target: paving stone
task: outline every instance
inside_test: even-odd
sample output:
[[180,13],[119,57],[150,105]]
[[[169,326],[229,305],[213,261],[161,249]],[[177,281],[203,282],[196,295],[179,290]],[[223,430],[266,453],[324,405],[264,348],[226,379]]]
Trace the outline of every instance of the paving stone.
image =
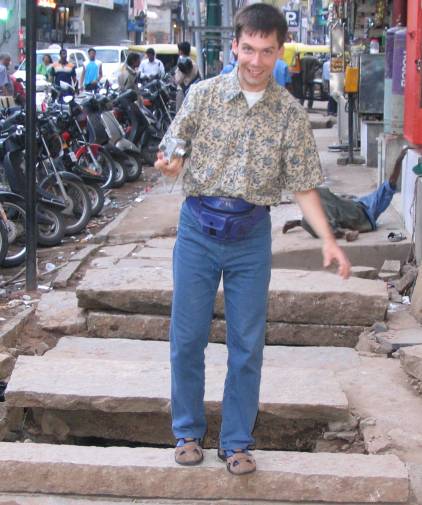
[[[268,321],[320,324],[347,325],[371,325],[377,320],[384,320],[389,298],[382,282],[355,278],[344,281],[337,276],[327,272],[321,272],[286,270],[273,270],[270,286],[268,314]],[[77,289],[79,306],[90,309],[112,309],[135,313],[160,314],[169,314],[172,295],[172,278],[170,270],[146,268],[140,269],[121,268],[104,271],[89,270]],[[217,295],[215,313],[221,317],[224,313],[224,304],[221,287]]]
[[398,279],[400,278],[400,274],[395,272],[379,272],[378,276],[379,280],[381,280],[385,282],[393,281]]
[[[124,338],[144,340],[168,340],[170,320],[168,316],[153,316],[149,315],[90,311],[87,317],[88,332],[92,337],[107,338]],[[356,347],[359,336],[366,328],[362,326],[345,326],[279,323],[267,323],[266,343],[273,345],[322,346]],[[226,325],[224,320],[214,319],[212,323],[209,341],[223,343],[226,338]],[[122,260],[121,262],[132,260]]]
[[118,264],[120,268],[144,268],[148,267],[150,268],[169,269],[171,266],[171,260],[163,258],[140,258],[133,256],[132,257],[125,259],[120,260]]
[[168,248],[144,247],[139,251],[133,254],[133,257],[139,258],[152,259],[165,259],[172,260],[173,250]]
[[422,273],[421,275],[422,270],[422,266],[419,266],[418,275],[416,281],[415,286],[413,290],[411,301],[411,313],[419,323],[422,323]]
[[126,257],[130,254],[136,249],[137,245],[136,243],[130,243],[128,244],[119,245],[111,246],[106,246],[99,249],[100,253],[114,258],[121,259]]
[[63,334],[74,334],[86,330],[86,320],[82,310],[78,306],[75,292],[65,291],[51,291],[51,292],[43,294],[37,307],[36,314],[40,327],[48,331],[57,331]]
[[254,455],[257,461],[258,471],[244,478],[233,478],[216,458],[215,451],[206,451],[204,464],[192,468],[179,466],[175,463],[172,449],[110,447],[106,448],[39,444],[12,444],[0,443],[0,490],[4,492],[25,492],[136,497],[148,498],[197,499],[241,499],[248,501],[258,498],[271,501],[314,501],[348,503],[406,503],[409,495],[409,479],[405,465],[394,455],[377,456],[320,453],[316,454],[255,451]]
[[393,272],[399,274],[401,269],[401,261],[399,260],[385,260],[382,266],[380,271],[383,272]]
[[109,269],[109,268],[114,266],[118,262],[118,258],[110,257],[105,256],[107,257],[97,257],[91,261],[90,266],[91,268],[102,269]]
[[161,249],[173,249],[175,244],[175,239],[174,237],[170,237],[158,238],[158,237],[147,241],[145,244],[145,247],[155,247]]
[[[62,337],[54,348],[45,353],[46,357],[78,359],[93,359],[126,361],[167,363],[169,359],[169,342],[140,341],[123,339],[106,339],[75,337]],[[355,350],[347,348],[311,347],[265,346],[264,351],[264,366],[278,367],[282,368],[327,369],[335,371],[359,366],[360,360],[358,354]],[[227,361],[227,345],[211,343],[205,348],[207,364],[224,365]]]
[[400,361],[403,368],[407,374],[412,376],[421,381],[422,381],[422,345],[417,345],[417,346],[401,348],[400,353]]
[[71,261],[59,270],[55,278],[52,283],[52,287],[57,289],[58,288],[63,288],[67,287],[72,277],[77,271],[81,267],[81,262],[75,261]]
[[410,267],[404,274],[403,276],[394,283],[395,287],[399,293],[403,294],[405,291],[409,289],[416,280],[418,273],[418,269],[415,267]]
[[[48,409],[77,410],[98,410],[106,412],[168,412],[170,407],[170,364],[166,362],[140,362],[97,359],[78,359],[29,356],[20,356],[17,361],[6,391],[6,397],[10,405],[24,407],[42,407]],[[306,373],[301,369],[290,368],[286,369],[269,366],[263,368],[260,398],[260,411],[276,416],[294,419],[331,420],[344,419],[348,412],[348,403],[331,370],[313,369]],[[207,413],[219,413],[223,392],[226,367],[211,364],[206,367],[206,387],[205,398]]]
[[351,276],[360,278],[369,279],[373,279],[371,280],[377,279],[378,276],[378,272],[376,268],[367,266],[352,266],[351,269]]
[[0,353],[0,380],[7,378],[11,373],[13,369],[15,361],[15,359],[10,354],[6,353]]
[[396,331],[387,332],[383,334],[381,333],[376,336],[376,338],[379,343],[391,345],[393,352],[403,347],[413,346],[422,344],[422,328],[412,328],[414,329],[394,330]]
[[95,252],[99,247],[100,246],[95,244],[91,244],[84,247],[69,257],[69,261],[80,261],[82,262]]
[[21,333],[24,327],[28,320],[35,310],[34,306],[25,309],[14,316],[2,324],[0,330],[0,346],[7,348],[12,348],[16,347],[17,340]]

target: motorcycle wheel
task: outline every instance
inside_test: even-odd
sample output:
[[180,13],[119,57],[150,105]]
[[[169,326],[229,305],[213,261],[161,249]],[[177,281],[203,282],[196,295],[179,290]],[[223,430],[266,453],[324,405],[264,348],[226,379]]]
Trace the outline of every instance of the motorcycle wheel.
[[52,247],[60,244],[65,234],[65,224],[61,212],[55,209],[39,204],[37,207],[38,216],[45,222],[38,222],[38,244],[42,246]]
[[[92,152],[97,162],[100,166],[102,179],[101,188],[105,189],[111,187],[115,174],[115,167],[113,158],[110,155],[103,147],[100,147],[96,153]],[[78,165],[83,168],[84,167],[91,166],[93,165],[90,153],[86,148],[78,159]]]
[[113,159],[115,168],[115,175],[112,182],[111,187],[114,188],[119,188],[123,186],[127,179],[127,174],[126,169],[122,162],[119,161],[115,159]]
[[91,184],[86,184],[86,188],[90,198],[91,204],[91,216],[96,216],[100,213],[103,208],[105,202],[105,198],[103,189],[99,185],[94,183],[93,184],[89,183]]
[[133,182],[138,180],[142,173],[142,160],[141,156],[136,153],[126,152],[128,160],[126,164],[127,182]]
[[[6,238],[8,246],[5,255],[2,259],[1,266],[8,268],[19,266],[21,264],[25,261],[26,253],[26,237],[25,233],[26,223],[26,213],[24,208],[17,203],[2,199],[1,203],[7,217],[7,223],[2,222],[0,227],[5,229],[7,238]],[[3,236],[0,250],[3,252]]]
[[[73,180],[61,179],[67,195],[65,203],[67,207],[61,211],[64,221],[66,235],[72,235],[80,233],[87,225],[91,217],[91,200],[84,184]],[[52,180],[48,180],[45,184],[41,183],[41,188],[53,194],[58,198],[62,199],[62,195],[57,183]]]
[[149,166],[154,166],[154,164],[157,158],[158,146],[158,144],[154,145],[146,145],[142,150],[142,157],[145,163]]

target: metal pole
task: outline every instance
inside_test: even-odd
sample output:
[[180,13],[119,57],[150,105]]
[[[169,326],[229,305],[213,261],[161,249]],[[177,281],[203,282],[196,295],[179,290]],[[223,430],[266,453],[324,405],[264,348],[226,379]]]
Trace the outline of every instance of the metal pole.
[[37,12],[37,4],[32,0],[26,0],[26,92],[25,143],[26,154],[25,158],[26,162],[26,291],[34,291],[37,287],[37,259],[36,255],[37,237],[36,192],[36,176],[35,172],[36,154],[36,44]]
[[85,14],[85,0],[81,0],[80,13],[78,29],[77,44],[79,47],[81,44],[82,32],[83,22]]
[[[204,61],[203,57],[202,48],[203,50],[201,35],[200,31],[195,31],[195,44],[197,52],[197,61],[200,72],[203,77],[205,77]],[[195,0],[195,25],[199,27],[201,24],[200,0]]]
[[[222,26],[230,26],[230,5],[227,0],[222,2]],[[231,41],[227,37],[223,37],[223,64],[226,65],[229,63],[230,59]]]
[[348,153],[348,163],[353,165],[354,136],[353,124],[354,108],[354,94],[349,92],[348,97]]

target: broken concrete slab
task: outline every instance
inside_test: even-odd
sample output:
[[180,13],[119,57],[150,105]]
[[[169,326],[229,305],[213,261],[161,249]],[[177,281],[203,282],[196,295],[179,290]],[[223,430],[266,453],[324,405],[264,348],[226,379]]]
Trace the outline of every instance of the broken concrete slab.
[[59,270],[57,274],[52,283],[52,287],[56,289],[65,288],[67,287],[73,275],[77,272],[81,265],[81,262],[75,261],[73,260]]
[[107,257],[97,257],[92,260],[90,264],[90,267],[98,269],[107,269],[114,266],[119,260],[113,257],[109,257],[105,256]]
[[174,462],[173,449],[110,447],[106,448],[39,444],[12,444],[0,443],[0,470],[3,477],[0,482],[0,490],[4,492],[33,492],[65,494],[167,498],[184,500],[193,499],[242,499],[248,501],[258,498],[271,501],[315,501],[349,503],[363,502],[370,503],[405,503],[409,496],[409,479],[405,465],[395,456],[371,456],[351,454],[344,455],[324,453],[312,454],[293,452],[284,453],[255,451],[254,455],[257,461],[258,472],[244,478],[234,479],[217,459],[214,452],[205,451],[205,462],[195,468],[183,467]]
[[[388,296],[383,283],[376,281],[354,278],[344,281],[337,276],[327,272],[321,272],[286,270],[273,270],[270,285],[268,312],[268,321],[316,324],[351,325],[372,325],[375,321],[384,319],[388,304]],[[104,271],[90,270],[78,286],[77,293],[79,306],[88,309],[111,309],[134,313],[169,314],[172,296],[172,276],[170,270],[148,268],[140,269],[121,268],[108,270],[106,275]],[[224,316],[224,302],[221,286],[217,295],[215,311],[218,316]]]
[[385,272],[379,272],[378,277],[381,281],[388,282],[396,280],[400,278],[400,274],[395,272],[387,272],[383,271]]
[[126,257],[130,254],[136,249],[137,245],[136,243],[131,243],[127,244],[101,247],[101,249],[99,249],[99,253],[118,259],[121,259]]
[[422,345],[422,328],[415,328],[411,329],[396,330],[384,333],[379,333],[376,337],[377,341],[382,344],[389,344],[392,348],[392,352],[396,351],[402,347],[406,347],[418,345]]
[[3,323],[0,328],[0,346],[7,348],[15,348],[19,337],[24,327],[28,320],[35,311],[35,307],[30,307],[25,309],[8,320]]
[[66,291],[52,291],[42,295],[36,311],[36,316],[40,327],[47,331],[56,331],[65,334],[74,334],[86,330],[86,321],[83,310],[78,307],[76,295],[74,292]]
[[96,251],[99,247],[99,245],[95,244],[90,244],[77,251],[74,255],[69,256],[69,261],[78,261],[82,262],[84,261]]
[[[107,338],[124,338],[144,340],[168,340],[170,318],[167,316],[120,313],[105,311],[89,311],[87,318],[88,332],[92,337]],[[266,343],[270,345],[323,346],[355,347],[358,341],[359,335],[365,330],[363,326],[295,324],[274,322],[267,323]],[[212,323],[209,342],[224,343],[226,339],[226,324],[224,320],[214,319]]]
[[[98,410],[106,412],[169,412],[170,404],[170,364],[162,362],[136,362],[93,359],[68,359],[48,357],[20,356],[17,361],[6,391],[6,398],[10,406],[23,407],[42,407],[48,409],[75,410]],[[294,419],[330,420],[343,419],[348,415],[348,403],[335,378],[332,371],[311,369],[307,373],[302,369],[282,369],[268,366],[263,368],[260,398],[260,411],[280,417]],[[223,394],[226,366],[210,365],[206,367],[206,386],[205,399],[207,412],[218,415]]]
[[[94,338],[76,337],[61,337],[54,348],[45,353],[46,357],[77,359],[93,359],[127,361],[169,363],[169,342],[149,341],[142,341],[123,339],[111,339],[107,340]],[[264,346],[264,366],[285,368],[318,369],[329,369],[335,371],[345,368],[358,367],[360,362],[358,354],[355,350],[348,348],[269,346]],[[227,361],[227,347],[222,344],[209,344],[205,350],[207,364],[224,365]]]
[[417,346],[402,348],[400,351],[400,360],[402,367],[407,374],[421,381],[422,381],[422,345],[417,345]]
[[405,293],[412,285],[416,280],[418,273],[418,269],[415,267],[410,267],[405,273],[402,277],[395,281],[394,285],[398,292],[401,294]]
[[351,269],[351,276],[366,279],[370,279],[374,280],[377,279],[378,275],[378,271],[374,267],[366,266],[352,266]]

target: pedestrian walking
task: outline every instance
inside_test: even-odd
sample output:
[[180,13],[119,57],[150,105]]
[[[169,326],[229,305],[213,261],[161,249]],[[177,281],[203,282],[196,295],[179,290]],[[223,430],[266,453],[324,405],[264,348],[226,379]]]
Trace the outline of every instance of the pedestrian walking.
[[316,73],[320,66],[318,59],[310,53],[306,53],[304,57],[301,60],[301,74],[303,89],[302,98],[301,96],[300,102],[303,106],[306,98],[308,101],[308,111],[312,109],[313,105],[314,95],[314,81]]
[[[252,433],[257,414],[265,332],[268,291],[271,269],[271,231],[270,206],[280,204],[282,189],[294,192],[301,208],[323,241],[324,266],[338,261],[340,275],[347,278],[350,266],[346,257],[336,243],[314,188],[323,181],[317,150],[307,115],[288,91],[275,83],[272,73],[287,32],[287,24],[283,14],[273,6],[257,2],[241,10],[236,14],[233,48],[238,57],[237,70],[194,84],[162,142],[156,165],[165,176],[177,176],[184,168],[183,186],[186,197],[181,212],[173,260],[173,296],[170,335],[172,429],[176,439],[175,460],[182,465],[199,464],[203,459],[201,443],[206,431],[204,400],[205,379],[204,350],[207,345],[216,294],[223,277],[228,356],[218,456],[225,461],[229,472],[238,475],[255,471],[256,463],[249,450],[254,444]],[[184,145],[185,155],[180,150],[172,157],[170,151],[177,145]]]
[[11,58],[10,54],[6,53],[2,53],[0,56],[0,96],[13,96],[13,85],[9,73],[9,67],[11,62]]
[[150,78],[155,77],[160,78],[164,77],[165,73],[165,69],[163,64],[160,60],[156,58],[155,54],[155,50],[152,48],[148,48],[146,51],[146,57],[141,63],[140,68],[140,72],[141,78],[146,78],[144,77]]
[[128,54],[126,61],[122,66],[119,74],[118,79],[119,91],[123,92],[130,89],[136,91],[139,96],[138,78],[139,76],[138,71],[141,61],[140,54],[132,52]]
[[328,95],[327,114],[329,116],[337,116],[337,103],[331,95],[330,92],[330,65],[331,63],[329,58],[324,63],[322,73],[323,82],[323,86],[324,92]]
[[53,62],[52,58],[50,54],[44,54],[42,58],[42,62],[37,65],[36,73],[43,76],[47,79],[48,79],[49,75]]
[[273,74],[275,81],[280,85],[291,91],[291,85],[292,81],[287,63],[283,60],[278,58],[274,67]]
[[96,51],[94,48],[90,48],[88,51],[89,62],[84,64],[81,76],[80,84],[80,88],[89,91],[97,91],[99,82],[102,78],[102,62],[96,59]]

